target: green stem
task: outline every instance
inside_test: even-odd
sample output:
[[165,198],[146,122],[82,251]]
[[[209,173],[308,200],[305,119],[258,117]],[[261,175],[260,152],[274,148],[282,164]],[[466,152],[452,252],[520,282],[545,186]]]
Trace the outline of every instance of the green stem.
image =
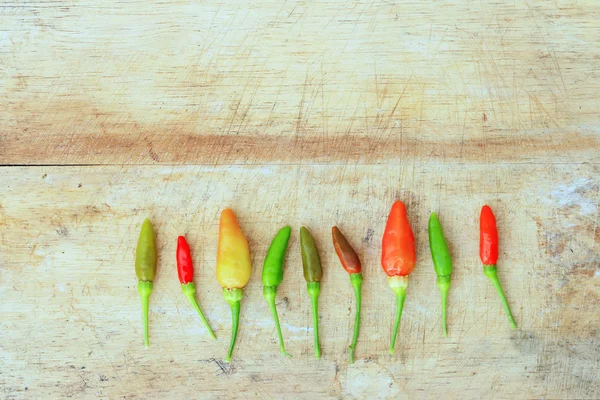
[[389,354],[393,355],[394,354],[396,339],[400,324],[406,293],[406,289],[408,282],[408,277],[404,276],[394,276],[390,277],[388,281],[390,286],[394,292],[396,296],[396,315],[394,329],[390,346],[389,350]]
[[275,322],[277,332],[279,340],[281,355],[288,357],[293,357],[285,351],[283,338],[281,330],[275,302],[275,299],[277,287],[275,286],[265,286],[263,290],[264,296],[268,304]]
[[351,283],[354,289],[356,301],[355,321],[354,326],[354,331],[352,343],[349,349],[350,363],[353,364],[354,362],[354,355],[359,334],[360,323],[361,305],[361,299],[362,273],[356,273],[350,275]]
[[393,355],[395,350],[395,346],[397,335],[399,329],[405,298],[405,293],[406,295],[405,289],[399,289],[396,293],[396,313],[394,329],[392,338],[389,350],[389,354]]
[[315,358],[321,358],[321,352],[319,340],[318,319],[319,321],[318,312],[318,297],[320,293],[320,282],[307,282],[307,289],[311,299],[312,310],[313,318],[314,338],[314,342]]
[[146,348],[150,347],[149,346],[149,326],[148,322],[149,306],[149,298],[153,288],[153,283],[150,281],[139,281],[138,286],[138,291],[140,295],[142,306],[142,314],[144,329],[144,343]]
[[438,276],[437,283],[441,293],[441,299],[442,321],[443,333],[446,338],[448,337],[447,330],[447,300],[450,284],[450,276]]
[[517,326],[510,309],[506,298],[499,280],[497,274],[497,269],[495,265],[484,265],[484,272],[486,276],[490,279],[496,289],[501,300],[510,323],[513,329],[517,329]]
[[232,334],[228,354],[225,360],[226,362],[230,362],[236,341],[239,323],[240,307],[242,297],[243,293],[242,289],[237,288],[235,289],[228,289],[224,288],[224,296],[228,303],[230,304],[232,316]]
[[203,313],[200,308],[195,298],[195,293],[196,291],[194,283],[190,282],[191,283],[183,284],[181,286],[183,292],[188,299],[190,303],[196,311],[207,330],[213,340],[216,340],[216,337],[209,324]]

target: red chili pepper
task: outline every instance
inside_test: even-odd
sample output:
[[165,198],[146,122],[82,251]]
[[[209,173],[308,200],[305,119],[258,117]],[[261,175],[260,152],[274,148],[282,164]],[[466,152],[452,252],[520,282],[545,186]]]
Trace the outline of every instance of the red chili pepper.
[[482,208],[480,218],[480,258],[484,265],[494,265],[497,263],[498,255],[498,235],[496,221],[495,217],[490,207],[485,204]]
[[194,271],[192,259],[189,246],[186,240],[183,236],[179,236],[178,241],[176,254],[178,275],[182,290],[185,295],[198,314],[209,333],[213,339],[217,339],[214,334],[200,308],[195,298],[196,289],[193,280]]
[[189,246],[184,236],[178,236],[177,255],[177,262],[178,276],[181,284],[185,284],[193,282],[193,277],[194,273],[193,264],[190,251]]
[[396,295],[396,315],[395,326],[390,346],[389,353],[393,355],[398,330],[400,323],[404,303],[406,294],[406,289],[408,282],[408,275],[413,271],[416,264],[416,252],[414,236],[408,220],[405,206],[401,201],[396,201],[393,205],[389,215],[382,241],[382,266],[384,271],[388,276],[388,283]]
[[490,279],[497,291],[509,320],[513,329],[517,328],[506,298],[497,275],[497,269],[496,265],[498,258],[498,235],[496,221],[494,214],[489,206],[483,205],[480,216],[480,256],[481,260],[484,265],[484,274]]

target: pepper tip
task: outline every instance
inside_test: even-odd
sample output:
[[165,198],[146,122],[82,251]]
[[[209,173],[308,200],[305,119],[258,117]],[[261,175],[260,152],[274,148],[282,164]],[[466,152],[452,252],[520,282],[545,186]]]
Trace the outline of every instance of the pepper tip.
[[490,206],[486,204],[487,205],[483,205],[481,209],[481,214],[492,214],[493,216],[493,212]]

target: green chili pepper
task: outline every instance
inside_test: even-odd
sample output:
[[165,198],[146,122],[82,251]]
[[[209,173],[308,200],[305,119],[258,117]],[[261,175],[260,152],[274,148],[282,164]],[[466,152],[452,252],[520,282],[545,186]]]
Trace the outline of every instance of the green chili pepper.
[[285,350],[278,316],[275,303],[276,292],[278,285],[282,282],[284,270],[285,255],[291,233],[291,227],[287,226],[280,230],[274,238],[270,246],[265,259],[262,272],[263,292],[274,319],[279,339],[281,355],[292,357]]
[[443,232],[442,227],[435,213],[431,213],[428,230],[429,236],[430,248],[435,269],[437,276],[437,284],[441,291],[442,319],[442,324],[444,336],[447,337],[447,323],[446,325],[447,301],[448,293],[451,281],[452,265],[452,259]]
[[145,347],[148,348],[149,344],[148,324],[149,298],[153,288],[153,281],[156,275],[156,262],[157,258],[156,251],[155,237],[152,224],[148,218],[143,223],[137,245],[136,252],[135,268],[137,277],[139,281],[138,286],[138,290],[140,294],[142,306],[142,313],[144,328],[144,339]]
[[320,293],[320,281],[322,277],[322,269],[318,252],[316,245],[312,236],[306,227],[302,226],[300,229],[300,240],[303,266],[304,276],[307,283],[307,290],[311,299],[311,303],[313,315],[314,339],[315,357],[320,359],[321,355],[318,328],[318,297]]

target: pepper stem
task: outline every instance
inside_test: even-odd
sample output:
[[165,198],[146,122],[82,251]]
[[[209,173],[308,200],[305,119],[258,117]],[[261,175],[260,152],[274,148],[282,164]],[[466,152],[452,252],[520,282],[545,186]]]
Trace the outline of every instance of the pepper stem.
[[243,290],[238,288],[230,289],[224,288],[223,293],[226,300],[230,305],[231,309],[232,317],[232,334],[228,354],[225,360],[226,362],[230,362],[237,336],[238,328],[239,324],[240,306],[241,301],[243,294]]
[[142,306],[142,314],[144,329],[144,344],[147,349],[149,346],[149,329],[148,325],[149,303],[149,298],[153,288],[153,283],[150,281],[139,281],[138,286],[138,291],[140,295]]
[[406,294],[406,289],[408,282],[408,276],[392,276],[387,280],[390,286],[394,292],[396,296],[396,313],[395,324],[389,350],[389,354],[393,355],[394,353],[396,340],[401,318]]
[[194,283],[192,282],[186,284],[182,284],[181,287],[184,294],[188,299],[190,303],[196,311],[207,330],[213,340],[216,340],[216,337],[209,324],[203,313],[200,308],[195,298],[195,294],[196,290]]
[[444,335],[447,339],[448,336],[447,331],[447,300],[450,284],[450,276],[438,276],[437,283],[441,293],[441,300],[442,322],[442,326]]
[[360,323],[361,305],[361,299],[362,273],[356,273],[350,275],[351,283],[354,289],[356,301],[355,321],[354,326],[354,331],[352,343],[349,348],[349,352],[350,362],[352,365],[354,362],[354,355],[359,334]]
[[486,276],[490,279],[496,289],[501,300],[510,323],[513,329],[517,328],[516,322],[515,322],[510,309],[506,298],[499,280],[497,274],[497,267],[494,265],[484,265],[484,272]]
[[275,302],[275,299],[277,288],[276,286],[265,286],[263,289],[263,293],[271,311],[273,318],[275,322],[277,332],[279,340],[280,350],[282,355],[288,357],[293,357],[285,351],[283,338],[281,330]]
[[315,358],[319,359],[321,356],[321,352],[319,340],[318,319],[319,321],[318,312],[318,297],[320,293],[320,282],[307,282],[307,289],[311,299],[312,310],[313,318],[314,338],[314,342]]

